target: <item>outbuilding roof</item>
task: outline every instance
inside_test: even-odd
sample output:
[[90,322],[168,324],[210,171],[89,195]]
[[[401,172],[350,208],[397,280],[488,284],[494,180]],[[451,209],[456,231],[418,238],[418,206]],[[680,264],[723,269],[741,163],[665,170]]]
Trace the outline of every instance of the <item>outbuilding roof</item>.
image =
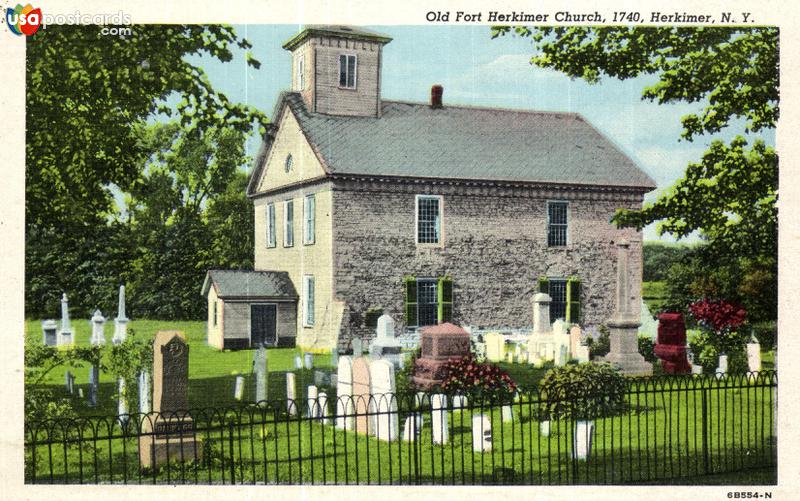
[[298,297],[296,290],[287,272],[273,271],[225,270],[208,270],[202,289],[202,295],[206,296],[213,285],[219,298],[227,298],[235,297],[240,298],[285,298],[289,299]]
[[[309,112],[299,92],[283,92],[276,106],[275,120],[286,107],[293,113],[329,174],[521,182],[618,187],[647,192],[657,185],[631,158],[579,114],[446,105],[439,109],[423,103],[382,100],[381,117],[336,116]],[[266,141],[255,165],[260,171],[270,142]]]

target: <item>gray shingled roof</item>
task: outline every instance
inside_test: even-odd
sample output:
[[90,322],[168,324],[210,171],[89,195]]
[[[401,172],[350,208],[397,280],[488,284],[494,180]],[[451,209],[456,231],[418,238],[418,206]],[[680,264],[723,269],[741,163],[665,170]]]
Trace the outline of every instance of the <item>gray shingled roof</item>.
[[306,135],[320,154],[328,171],[333,174],[392,176],[612,186],[650,190],[656,187],[655,182],[612,142],[578,114],[444,105],[442,109],[433,109],[427,104],[383,100],[381,118],[337,116],[308,112],[299,93],[282,93],[276,106],[277,113],[286,105],[293,111]]
[[216,287],[219,297],[261,297],[284,298],[297,298],[297,292],[287,272],[268,271],[222,270],[209,270],[203,283],[202,295],[206,296],[213,282]]
[[349,26],[339,25],[306,25],[302,30],[282,45],[284,49],[290,50],[310,36],[317,35],[328,35],[335,36],[339,38],[350,38],[360,40],[370,40],[385,44],[393,40],[388,35],[360,27],[357,28]]

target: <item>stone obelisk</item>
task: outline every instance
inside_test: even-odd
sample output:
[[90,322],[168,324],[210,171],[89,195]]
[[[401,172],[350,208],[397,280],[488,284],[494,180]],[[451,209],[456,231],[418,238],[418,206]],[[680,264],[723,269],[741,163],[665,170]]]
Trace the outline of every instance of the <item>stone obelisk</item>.
[[112,338],[112,343],[116,345],[124,341],[127,336],[127,326],[128,318],[126,317],[125,306],[125,286],[121,284],[119,291],[118,313],[115,319],[115,325],[114,334]]
[[610,332],[610,351],[603,360],[618,366],[625,375],[652,375],[652,364],[648,363],[638,351],[638,329],[641,324],[639,317],[633,314],[629,295],[629,242],[623,238],[617,245],[617,271],[616,306],[613,317],[606,322]]

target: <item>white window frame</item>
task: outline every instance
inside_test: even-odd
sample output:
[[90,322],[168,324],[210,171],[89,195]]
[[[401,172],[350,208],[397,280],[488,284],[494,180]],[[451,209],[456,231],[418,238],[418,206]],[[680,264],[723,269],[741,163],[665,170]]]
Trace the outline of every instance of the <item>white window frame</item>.
[[[418,246],[425,246],[440,247],[444,245],[444,203],[442,195],[437,195],[419,194],[415,196],[415,209],[414,240]],[[438,200],[439,210],[439,223],[437,228],[438,232],[437,237],[438,237],[437,242],[419,242],[419,208],[420,200],[430,200],[434,199]]]
[[[294,230],[293,226],[294,218],[294,199],[284,200],[284,241],[283,243],[284,247],[294,247]],[[289,207],[293,208],[292,209],[292,217],[290,221],[289,217]]]
[[[546,243],[548,248],[560,248],[567,247],[570,243],[570,203],[566,200],[548,200],[546,206],[546,219],[547,223],[546,228]],[[550,207],[555,204],[564,204],[566,207],[566,220],[565,243],[562,245],[551,245],[549,240],[550,228],[551,224],[550,219]]]
[[304,54],[300,54],[297,60],[297,90],[302,91],[305,87],[304,73],[305,67]]
[[316,211],[315,194],[307,194],[304,198],[304,216],[303,233],[304,245],[310,245],[315,243],[315,217]]
[[276,230],[275,206],[273,202],[266,204],[266,210],[265,214],[266,220],[266,232],[265,236],[266,240],[266,248],[276,248]]
[[[337,82],[339,88],[343,89],[356,90],[357,88],[358,60],[358,56],[355,54],[344,53],[340,53],[337,63],[338,67],[337,74],[338,77]],[[345,85],[341,84],[342,71],[341,64],[341,57],[350,58],[350,57],[354,58],[353,73],[353,85],[348,87],[347,83],[348,79],[347,78],[348,74],[345,74]],[[347,71],[348,66],[346,58],[345,71]]]
[[313,327],[315,320],[314,310],[315,306],[315,283],[313,275],[303,275],[303,327]]
[[214,300],[213,315],[213,326],[216,327],[218,326],[218,300]]

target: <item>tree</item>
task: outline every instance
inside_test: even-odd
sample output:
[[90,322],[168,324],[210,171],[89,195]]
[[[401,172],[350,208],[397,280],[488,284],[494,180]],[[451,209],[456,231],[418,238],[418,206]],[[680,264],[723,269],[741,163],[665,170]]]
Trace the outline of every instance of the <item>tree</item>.
[[[136,28],[131,37],[102,36],[100,26],[84,25],[50,27],[27,38],[26,83],[26,314],[31,315],[52,315],[61,291],[70,291],[72,310],[89,311],[105,304],[112,307],[117,286],[133,273],[129,256],[135,251],[129,221],[115,219],[114,194],[136,189],[151,154],[141,136],[141,129],[149,120],[175,117],[185,137],[202,137],[213,129],[250,133],[254,125],[266,126],[266,115],[246,105],[235,103],[212,87],[203,69],[188,56],[200,56],[225,62],[232,60],[234,48],[249,50],[250,44],[227,26],[157,25]],[[247,52],[247,63],[257,68],[260,64]]]
[[[701,28],[655,27],[534,27],[492,27],[493,38],[512,33],[532,40],[535,53],[530,62],[537,66],[559,70],[571,77],[594,83],[605,77],[628,79],[644,75],[655,75],[659,80],[643,90],[643,98],[660,104],[681,102],[698,103],[699,111],[682,117],[682,139],[690,141],[700,135],[717,133],[728,127],[739,127],[743,133],[755,133],[774,128],[779,115],[778,29],[766,27]],[[752,275],[749,286],[770,283],[763,275],[777,276],[777,207],[778,159],[774,149],[758,139],[751,142],[740,134],[727,144],[715,139],[700,161],[689,165],[684,176],[653,203],[645,205],[642,210],[619,210],[612,220],[619,226],[640,228],[659,220],[658,231],[683,238],[697,231],[707,243],[701,251],[706,259],[728,267],[744,265]]]

